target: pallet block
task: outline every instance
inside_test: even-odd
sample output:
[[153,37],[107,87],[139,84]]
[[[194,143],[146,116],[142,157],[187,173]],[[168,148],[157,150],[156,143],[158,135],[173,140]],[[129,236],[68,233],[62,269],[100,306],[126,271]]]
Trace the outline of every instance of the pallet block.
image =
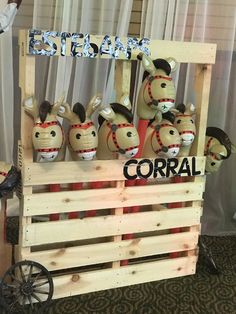
[[[120,159],[107,161],[59,162],[40,164],[33,161],[31,138],[32,121],[22,109],[21,118],[21,141],[19,145],[19,162],[22,172],[20,231],[20,239],[17,260],[29,259],[40,263],[53,273],[54,289],[54,298],[58,298],[152,281],[194,274],[198,255],[198,238],[200,231],[200,220],[202,213],[202,199],[205,186],[205,167],[204,144],[211,76],[211,66],[215,61],[216,46],[211,44],[157,41],[151,42],[151,54],[153,58],[173,56],[178,62],[196,63],[195,77],[197,136],[192,152],[192,156],[188,158],[190,164],[194,157],[201,175],[188,178],[188,182],[156,184],[152,179],[148,185],[126,187],[123,172],[125,161]],[[28,55],[28,31],[20,31],[20,81],[23,101],[26,95],[35,94],[35,56]],[[122,93],[130,91],[131,61],[116,60],[116,83],[117,99]],[[57,213],[82,212],[97,209],[97,216],[70,220],[46,221],[40,222],[33,218]],[[86,182],[111,181],[113,187],[89,190],[86,186]],[[69,184],[75,182],[85,183],[85,190],[69,191]],[[123,214],[123,207],[143,206],[139,213]],[[47,189],[48,184],[59,184],[63,187],[61,192],[50,193]],[[184,206],[180,208],[168,209],[161,203],[184,202]],[[183,233],[169,234],[169,229],[183,227]],[[132,240],[122,240],[122,235],[131,233],[135,235]],[[179,252],[179,258],[170,258],[171,252]],[[129,260],[129,266],[120,266],[121,260]],[[154,212],[150,205],[161,204]],[[135,53],[131,59],[136,59]]]

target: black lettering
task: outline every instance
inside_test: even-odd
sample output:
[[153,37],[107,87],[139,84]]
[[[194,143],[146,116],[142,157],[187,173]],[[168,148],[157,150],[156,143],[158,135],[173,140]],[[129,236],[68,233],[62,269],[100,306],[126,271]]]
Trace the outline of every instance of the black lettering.
[[119,56],[119,52],[122,51],[125,55],[126,58],[129,59],[131,58],[131,49],[127,44],[127,46],[126,48],[124,44],[123,44],[118,36],[116,36],[115,39],[115,46],[113,56],[116,60]]
[[188,160],[187,158],[184,158],[178,172],[178,176],[179,175],[187,174],[187,176],[191,176],[191,170],[189,165]]
[[45,33],[44,31],[42,35],[43,43],[47,45],[52,49],[50,50],[46,49],[42,49],[41,52],[42,55],[51,56],[55,55],[57,51],[57,45],[49,38],[51,37],[56,38],[54,37],[60,36],[60,33],[53,31],[46,31]]
[[78,57],[82,57],[83,55],[83,53],[77,50],[80,48],[83,49],[83,45],[82,43],[78,43],[77,40],[79,38],[83,38],[83,34],[81,33],[73,33],[71,37],[71,56]]
[[162,170],[166,168],[166,160],[163,158],[156,158],[154,162],[154,171],[153,176],[155,179],[158,175],[158,171],[161,177],[165,177],[166,175],[164,171]]
[[97,56],[98,52],[98,46],[96,44],[92,43],[90,43],[90,36],[89,34],[85,34],[84,39],[83,55],[86,57],[93,58],[95,58]]
[[174,176],[178,174],[177,173],[175,170],[177,168],[178,164],[178,159],[176,158],[169,158],[167,161],[166,177],[169,177],[171,172]]
[[[138,163],[137,170],[137,174],[139,178],[141,178],[146,179],[150,177],[153,171],[153,162],[152,164],[151,160],[147,159],[143,159]],[[143,174],[141,170],[142,170],[143,163],[144,164],[147,163],[149,167],[149,169],[147,174]]]
[[101,56],[103,54],[107,54],[111,56],[112,57],[114,52],[113,50],[112,43],[110,37],[111,36],[105,35],[101,45],[100,48],[100,52]]
[[61,56],[66,56],[66,39],[71,37],[71,34],[67,32],[62,32],[61,35]]
[[139,50],[143,52],[145,55],[149,56],[150,54],[150,49],[144,45],[150,45],[150,40],[148,38],[144,38],[140,40],[139,43]]
[[137,175],[133,175],[133,176],[128,173],[128,167],[132,164],[137,165],[138,163],[139,162],[135,159],[131,159],[127,161],[124,166],[123,170],[123,174],[126,179],[131,180],[135,180],[137,177]]
[[201,171],[200,170],[196,170],[196,158],[194,157],[192,157],[192,175],[195,176],[202,174],[201,173]]

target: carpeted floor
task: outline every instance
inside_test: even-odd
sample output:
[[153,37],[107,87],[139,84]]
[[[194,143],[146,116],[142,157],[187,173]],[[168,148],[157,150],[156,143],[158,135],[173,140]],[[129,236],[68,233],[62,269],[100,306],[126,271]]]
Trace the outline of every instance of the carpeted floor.
[[[203,241],[211,248],[214,259],[220,271],[220,275],[211,275],[208,271],[204,257],[201,250],[196,275],[143,284],[105,291],[52,301],[51,306],[44,314],[196,314],[236,314],[236,236],[214,237],[203,236]],[[17,224],[14,221],[9,224],[8,235],[14,243],[16,241],[17,231],[15,232],[12,223]]]

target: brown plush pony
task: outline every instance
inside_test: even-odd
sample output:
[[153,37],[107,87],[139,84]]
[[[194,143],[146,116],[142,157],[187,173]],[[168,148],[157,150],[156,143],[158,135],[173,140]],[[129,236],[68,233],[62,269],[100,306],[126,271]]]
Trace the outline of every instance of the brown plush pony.
[[95,157],[98,141],[97,131],[91,119],[92,114],[97,110],[101,103],[101,96],[95,95],[90,101],[88,105],[86,111],[82,104],[76,103],[73,107],[73,112],[67,103],[62,105],[58,115],[69,120],[70,126],[68,137],[68,141],[71,148],[77,155],[80,159],[87,160],[91,160]]
[[113,103],[99,111],[99,123],[100,127],[98,133],[98,146],[97,155],[98,159],[116,159],[118,152],[128,158],[135,156],[138,150],[139,142],[139,138],[138,133],[134,125],[132,124],[133,116],[131,112],[131,104],[128,95],[123,95],[119,103]]
[[145,70],[143,77],[143,81],[139,92],[137,104],[137,114],[139,118],[145,120],[149,120],[153,119],[158,111],[164,113],[168,111],[174,107],[176,94],[176,90],[173,82],[171,76],[170,78],[170,73],[176,70],[177,65],[176,61],[172,58],[164,59],[157,59],[153,61],[151,58],[143,54],[138,57],[142,60],[142,64]]
[[143,157],[148,157],[152,158],[157,156],[156,155],[166,158],[172,158],[177,156],[179,152],[181,140],[180,136],[178,131],[169,120],[164,119],[160,119],[158,114],[155,119],[150,123],[147,129],[146,137],[143,152]]
[[206,161],[206,172],[214,172],[218,171],[221,165],[224,160],[229,158],[231,154],[232,153],[236,153],[236,145],[232,144],[228,136],[224,131],[219,128],[215,127],[208,127],[206,131],[205,151]]
[[180,104],[175,108],[177,109],[171,109],[171,113],[172,112],[175,114],[174,123],[173,123],[175,127],[178,131],[181,137],[181,145],[180,149],[179,156],[183,157],[185,156],[189,156],[190,150],[195,138],[196,133],[196,129],[194,116],[196,111],[194,105],[190,103],[186,104],[188,105]]
[[55,160],[58,155],[58,153],[62,146],[64,139],[63,131],[61,126],[56,116],[65,97],[61,97],[58,102],[52,105],[47,101],[43,101],[39,107],[35,98],[31,96],[27,98],[24,102],[24,108],[27,113],[31,115],[34,119],[34,126],[32,130],[32,140],[34,148],[39,155],[39,161],[51,161]]

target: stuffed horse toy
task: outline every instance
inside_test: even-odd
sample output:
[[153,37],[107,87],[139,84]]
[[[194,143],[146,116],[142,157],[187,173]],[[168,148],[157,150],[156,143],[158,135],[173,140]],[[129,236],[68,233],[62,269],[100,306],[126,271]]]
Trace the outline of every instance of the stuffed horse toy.
[[149,125],[147,129],[145,142],[143,150],[143,157],[152,158],[158,156],[165,158],[172,158],[177,156],[179,152],[181,141],[180,135],[177,129],[173,125],[170,121],[160,118],[158,114],[153,121],[151,120]]
[[0,198],[1,198],[5,196],[9,193],[15,189],[20,181],[20,171],[18,171],[16,167],[10,164],[4,162],[0,162]]
[[188,105],[180,104],[175,108],[177,109],[171,109],[171,112],[175,114],[174,123],[173,121],[174,126],[178,131],[181,137],[181,144],[180,151],[178,155],[180,157],[182,157],[189,156],[192,144],[193,144],[195,137],[196,133],[196,129],[194,116],[196,112],[195,107],[193,104],[189,103],[187,104]]
[[215,127],[208,127],[206,131],[205,150],[204,154],[206,157],[206,173],[210,173],[218,171],[221,165],[224,160],[229,158],[231,154],[232,153],[236,153],[236,145],[232,144],[228,136],[224,131],[219,128]]
[[90,101],[88,105],[86,111],[82,104],[76,103],[73,107],[73,111],[67,103],[62,105],[58,114],[61,117],[65,118],[69,121],[70,125],[68,136],[68,140],[70,148],[74,152],[75,152],[80,159],[85,160],[91,160],[95,157],[98,144],[98,140],[97,131],[91,119],[92,114],[97,110],[101,103],[101,98],[99,95],[95,95]]
[[56,116],[58,114],[60,107],[63,103],[64,97],[61,97],[58,102],[52,105],[47,101],[43,101],[39,107],[35,98],[31,96],[25,100],[23,105],[26,112],[33,117],[34,121],[34,125],[32,131],[32,140],[35,151],[38,153],[38,157],[40,162],[54,161],[57,158],[59,150],[61,149],[64,140],[64,136],[62,128]]
[[[0,16],[0,34],[8,30],[9,28],[13,23],[15,16],[22,1],[23,0],[8,0],[6,4],[4,4],[4,7],[2,11],[1,9]],[[2,4],[0,7],[1,7],[2,10]]]
[[144,54],[142,54],[137,58],[142,60],[142,64],[145,70],[143,75],[142,84],[139,92],[137,104],[137,114],[139,118],[145,120],[149,120],[153,119],[158,111],[164,113],[168,111],[174,107],[176,94],[176,90],[173,82],[171,76],[170,78],[170,73],[176,70],[177,66],[176,62],[173,58],[163,59],[157,59],[152,62],[152,59]]
[[138,150],[139,142],[139,138],[138,133],[135,127],[132,122],[133,120],[133,116],[131,112],[131,104],[128,95],[124,94],[121,98],[119,103],[113,103],[99,111],[99,115],[98,119],[100,127],[98,131],[98,146],[97,155],[98,159],[116,159],[118,153],[124,155],[127,159],[135,156]]

